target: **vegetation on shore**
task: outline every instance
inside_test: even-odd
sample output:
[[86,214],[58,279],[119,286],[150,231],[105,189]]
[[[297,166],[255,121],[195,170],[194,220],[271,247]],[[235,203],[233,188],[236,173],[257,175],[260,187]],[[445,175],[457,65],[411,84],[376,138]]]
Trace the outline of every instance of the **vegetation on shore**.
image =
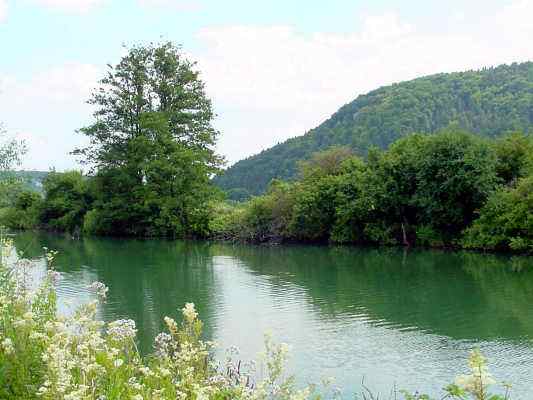
[[227,203],[219,207],[211,224],[212,235],[227,240],[254,242],[331,242],[336,243],[452,247],[505,251],[511,250],[529,253],[533,251],[533,199],[532,195],[533,163],[533,142],[530,137],[517,133],[492,141],[462,131],[454,126],[433,135],[413,134],[397,141],[387,151],[371,150],[366,161],[353,155],[349,149],[341,147],[315,154],[310,160],[300,163],[300,178],[293,182],[273,181],[265,195],[255,197],[244,203]]
[[[491,120],[498,129],[508,126],[495,119],[499,108],[491,114],[485,92],[495,85],[515,84],[517,91],[510,101],[529,104],[531,90],[525,94],[531,63],[480,72],[483,79],[474,86],[467,85],[477,74],[453,75],[468,87],[481,89],[478,100],[485,105],[478,110],[475,101],[468,106],[487,117],[481,120],[473,117],[436,132],[432,129],[449,120],[444,117],[422,126],[431,134],[405,133],[386,150],[367,148],[365,158],[360,157],[349,147],[331,147],[299,163],[298,179],[290,181],[272,180],[266,194],[252,198],[242,204],[223,200],[223,193],[212,184],[223,160],[213,152],[218,132],[211,126],[214,114],[198,72],[171,42],[154,45],[132,47],[116,66],[112,66],[88,102],[95,107],[94,122],[79,131],[89,138],[89,146],[74,151],[89,168],[88,176],[77,171],[48,173],[42,182],[42,193],[28,190],[17,179],[3,180],[0,196],[0,224],[15,229],[41,228],[68,233],[76,237],[82,234],[173,238],[194,237],[260,243],[305,242],[454,247],[500,251],[533,252],[533,141],[526,131],[509,134],[494,140],[461,129],[465,123],[479,133],[490,134]],[[434,78],[436,87],[447,86],[448,74],[395,87],[394,94],[407,96],[420,85],[431,87]],[[21,149],[9,141],[1,150],[3,172],[21,157]],[[519,104],[510,126],[525,126],[527,121]],[[389,127],[383,145],[398,136]],[[370,137],[382,135],[373,126]],[[379,91],[388,99],[390,89]]]
[[[273,181],[267,193],[242,203],[223,201],[207,183],[203,190],[193,194],[210,193],[206,199],[197,199],[201,208],[189,206],[186,225],[177,210],[158,207],[142,208],[152,197],[135,202],[103,202],[102,197],[106,192],[98,176],[88,177],[79,172],[49,173],[43,183],[43,195],[23,189],[12,190],[0,212],[0,223],[15,229],[43,228],[73,234],[126,234],[183,237],[185,232],[199,237],[250,243],[286,243],[295,242],[450,247],[529,253],[533,252],[533,139],[520,133],[515,133],[496,140],[484,139],[452,127],[433,135],[414,134],[395,142],[388,151],[372,150],[365,161],[346,148],[338,146],[316,154],[310,160],[300,163],[300,179],[293,182]],[[131,208],[146,210],[143,230],[131,220],[127,224],[121,214]],[[179,204],[182,196],[192,202],[191,192],[177,192],[174,196],[157,199],[168,204]],[[109,207],[114,207],[115,213],[105,214]],[[110,187],[108,196],[115,196]]]
[[[102,282],[95,282],[88,287],[95,292],[95,300],[82,305],[70,316],[57,315],[56,306],[56,286],[62,275],[53,268],[54,252],[46,253],[47,273],[38,287],[32,277],[32,261],[20,258],[9,240],[1,239],[0,285],[0,397],[13,400],[49,399],[58,400],[110,400],[114,399],[143,400],[169,399],[206,400],[297,400],[335,398],[337,393],[331,384],[321,387],[310,385],[299,388],[296,379],[286,372],[285,365],[288,355],[288,345],[274,343],[268,335],[265,340],[265,352],[259,363],[239,361],[230,350],[226,359],[218,361],[214,356],[215,343],[202,339],[202,324],[192,303],[188,303],[182,310],[182,323],[165,316],[166,331],[155,337],[153,354],[142,356],[137,349],[135,321],[131,320],[119,320],[106,323],[96,319],[98,303],[106,300],[107,288]],[[509,386],[502,383],[500,391],[504,395],[490,394],[490,387],[497,383],[488,370],[485,358],[475,349],[469,359],[470,373],[460,376],[442,391],[445,398],[461,400],[509,400]],[[406,400],[430,400],[429,396],[417,393],[398,392]],[[360,394],[363,399],[376,399],[369,389]]]

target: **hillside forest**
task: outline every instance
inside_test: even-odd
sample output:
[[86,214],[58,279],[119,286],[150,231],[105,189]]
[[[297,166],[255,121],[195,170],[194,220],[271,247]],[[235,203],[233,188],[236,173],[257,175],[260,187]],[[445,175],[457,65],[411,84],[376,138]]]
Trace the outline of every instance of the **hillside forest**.
[[295,137],[236,163],[214,179],[218,186],[225,190],[232,199],[241,200],[253,195],[264,193],[272,179],[292,180],[298,177],[298,162],[310,158],[313,153],[324,150],[332,146],[345,146],[361,157],[366,157],[370,148],[377,147],[383,150],[399,139],[414,132],[433,133],[452,125],[486,138],[493,138],[512,131],[530,132],[533,122],[533,62],[527,62],[474,71],[432,75],[380,88],[360,96],[342,107],[326,121],[302,136]]

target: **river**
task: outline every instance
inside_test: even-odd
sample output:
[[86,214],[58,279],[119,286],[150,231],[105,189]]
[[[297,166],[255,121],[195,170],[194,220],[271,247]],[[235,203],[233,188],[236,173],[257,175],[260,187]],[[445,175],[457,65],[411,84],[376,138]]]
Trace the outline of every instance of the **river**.
[[166,315],[179,318],[179,309],[187,302],[194,302],[204,323],[206,338],[216,340],[222,349],[237,345],[243,360],[254,359],[261,350],[264,332],[271,332],[275,340],[291,345],[290,371],[295,373],[301,383],[316,382],[332,376],[345,397],[361,390],[361,383],[385,395],[394,387],[436,394],[458,374],[466,372],[466,359],[470,350],[479,347],[488,358],[491,370],[498,379],[513,383],[513,400],[524,400],[533,398],[533,258],[447,252],[443,251],[312,246],[237,246],[200,242],[95,238],[69,240],[59,236],[34,233],[22,233],[15,236],[15,247],[29,258],[40,260],[40,268],[44,268],[43,247],[59,251],[55,267],[64,274],[58,288],[60,313],[69,313],[81,302],[89,300],[92,295],[85,287],[97,279],[109,287],[108,301],[98,310],[102,319],[132,318],[138,323],[140,349],[146,353],[150,351],[153,338],[163,329],[162,319]]

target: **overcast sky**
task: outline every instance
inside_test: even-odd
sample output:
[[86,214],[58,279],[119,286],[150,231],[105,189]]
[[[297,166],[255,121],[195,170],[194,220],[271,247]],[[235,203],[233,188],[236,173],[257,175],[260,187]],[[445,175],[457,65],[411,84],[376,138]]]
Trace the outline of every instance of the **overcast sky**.
[[85,139],[74,131],[91,120],[91,109],[84,103],[109,63],[116,63],[123,52],[121,45],[165,39],[181,44],[185,52],[197,62],[218,116],[214,124],[222,132],[217,150],[227,158],[229,164],[317,126],[341,106],[358,95],[383,85],[433,73],[473,69],[505,63],[533,60],[533,0],[408,0],[304,0],[0,0],[0,120],[11,134],[26,140],[30,149],[23,164],[23,168],[46,170],[52,167],[62,170],[77,167],[76,161],[68,153]]

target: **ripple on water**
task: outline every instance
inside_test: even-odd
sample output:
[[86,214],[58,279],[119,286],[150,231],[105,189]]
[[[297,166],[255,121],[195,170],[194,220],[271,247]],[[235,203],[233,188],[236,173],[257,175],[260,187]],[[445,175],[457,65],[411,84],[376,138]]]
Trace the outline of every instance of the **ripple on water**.
[[533,295],[533,268],[514,273],[508,268],[509,260],[474,254],[465,255],[442,252],[405,252],[388,249],[368,249],[297,247],[259,248],[248,246],[210,246],[200,243],[86,240],[74,245],[46,236],[39,245],[61,250],[69,257],[58,256],[58,268],[64,268],[65,278],[60,284],[60,300],[82,301],[91,297],[84,287],[95,280],[104,281],[110,288],[110,295],[101,312],[105,318],[134,318],[138,323],[140,337],[145,349],[151,349],[150,341],[160,328],[163,315],[177,316],[184,301],[195,301],[205,324],[206,335],[221,343],[222,348],[238,344],[243,359],[255,358],[262,347],[264,332],[271,331],[275,339],[292,345],[291,371],[297,372],[301,382],[314,382],[331,375],[347,396],[360,389],[363,377],[367,386],[386,394],[393,386],[435,394],[458,374],[464,372],[469,350],[478,346],[486,354],[495,376],[514,383],[513,400],[529,400],[533,381],[533,314],[530,306]]

